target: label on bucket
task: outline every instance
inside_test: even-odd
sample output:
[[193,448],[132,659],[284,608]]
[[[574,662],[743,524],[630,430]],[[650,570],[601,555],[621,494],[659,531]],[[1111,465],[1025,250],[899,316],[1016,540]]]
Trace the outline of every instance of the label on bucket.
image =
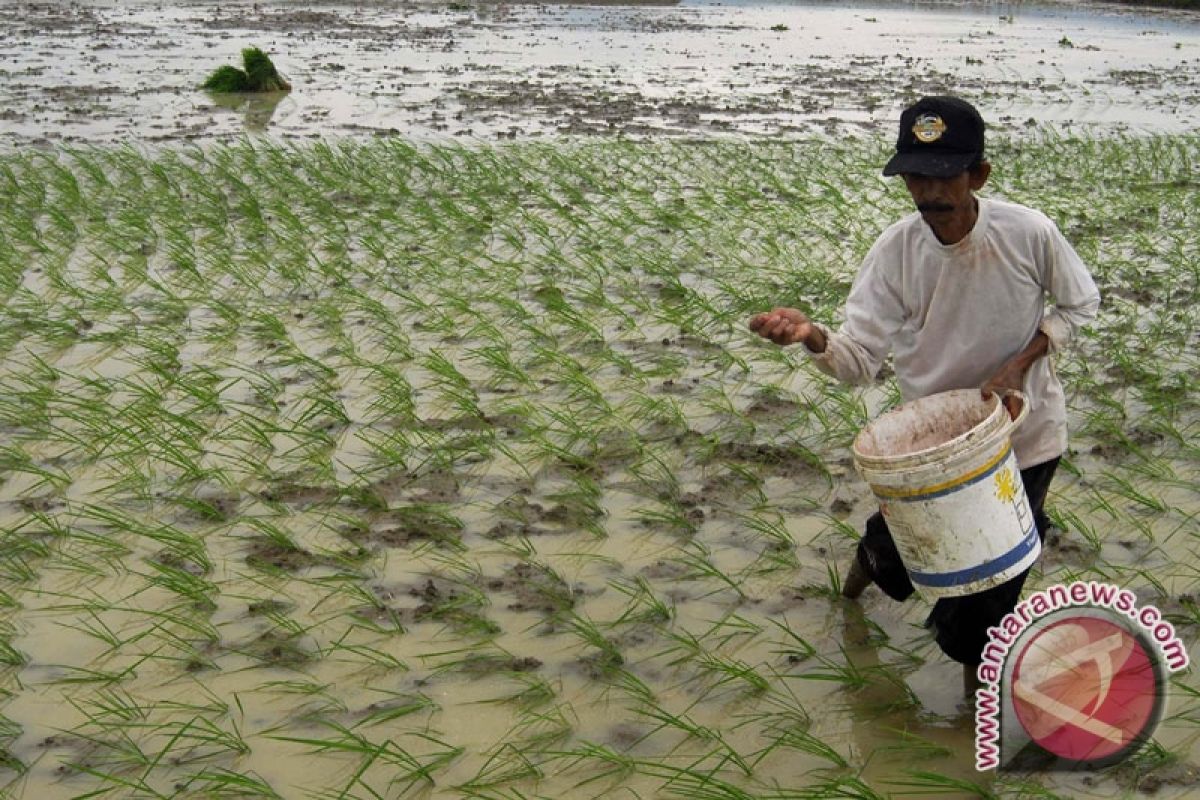
[[981,461],[980,466],[950,480],[924,486],[891,487],[871,485],[913,584],[929,597],[969,594],[994,586],[1020,573],[1034,562],[1040,552],[1040,541],[1012,450],[1006,441],[999,451]]

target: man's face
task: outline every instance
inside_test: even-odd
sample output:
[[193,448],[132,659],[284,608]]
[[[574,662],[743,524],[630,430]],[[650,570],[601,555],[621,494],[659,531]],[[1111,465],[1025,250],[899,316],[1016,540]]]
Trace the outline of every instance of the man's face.
[[907,173],[903,175],[906,186],[917,208],[928,223],[936,226],[959,215],[968,214],[973,210],[974,204],[973,192],[982,186],[984,180],[977,180],[977,172],[965,171],[955,176],[948,178],[939,178]]

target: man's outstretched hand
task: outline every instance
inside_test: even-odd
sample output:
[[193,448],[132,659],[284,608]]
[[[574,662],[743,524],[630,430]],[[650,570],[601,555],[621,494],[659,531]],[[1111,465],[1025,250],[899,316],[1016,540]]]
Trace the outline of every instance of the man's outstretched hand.
[[825,337],[803,312],[792,308],[777,308],[767,312],[757,314],[750,319],[749,326],[751,331],[780,345],[788,345],[803,342],[808,349],[814,352],[824,352],[826,344]]

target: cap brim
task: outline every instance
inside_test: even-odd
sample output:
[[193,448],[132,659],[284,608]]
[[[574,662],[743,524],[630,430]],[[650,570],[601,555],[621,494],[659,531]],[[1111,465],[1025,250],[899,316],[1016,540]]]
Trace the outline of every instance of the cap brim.
[[912,174],[943,178],[955,176],[965,171],[979,157],[977,153],[954,153],[909,152],[895,154],[884,167],[882,175]]

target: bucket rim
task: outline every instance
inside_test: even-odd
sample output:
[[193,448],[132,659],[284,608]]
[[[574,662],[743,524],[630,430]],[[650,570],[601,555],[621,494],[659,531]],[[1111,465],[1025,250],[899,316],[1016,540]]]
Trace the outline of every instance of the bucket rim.
[[[955,389],[924,396],[889,409],[866,426],[856,435],[851,447],[854,458],[863,465],[879,467],[903,464],[923,464],[944,458],[945,451],[977,439],[987,440],[995,437],[1008,436],[1010,429],[1002,424],[997,424],[997,417],[1007,418],[1008,414],[998,393],[992,393],[987,398],[981,397],[978,389]],[[931,398],[949,395],[960,396],[968,393],[974,395],[983,402],[991,404],[991,411],[978,423],[968,430],[936,445],[907,453],[890,455],[868,455],[859,449],[859,440],[877,420],[899,408]]]

